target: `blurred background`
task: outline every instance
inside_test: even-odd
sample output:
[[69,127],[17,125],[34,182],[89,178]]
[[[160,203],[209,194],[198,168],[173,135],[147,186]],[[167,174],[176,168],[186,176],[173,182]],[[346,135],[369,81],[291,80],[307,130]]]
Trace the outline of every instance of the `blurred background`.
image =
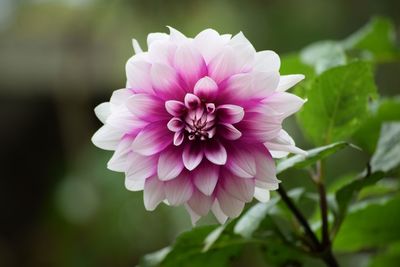
[[[129,192],[124,188],[123,175],[106,170],[106,164],[112,153],[95,148],[90,141],[91,136],[101,125],[94,115],[93,108],[98,104],[108,100],[113,90],[125,87],[125,62],[133,53],[131,38],[136,38],[144,47],[147,33],[165,31],[168,24],[191,36],[210,26],[222,33],[236,33],[241,30],[258,50],[272,49],[282,54],[298,50],[310,43],[326,39],[342,39],[361,27],[374,15],[385,15],[393,20],[399,34],[400,16],[400,2],[396,0],[362,0],[354,1],[342,0],[304,1],[290,0],[262,1],[216,0],[212,1],[122,0],[0,0],[0,262],[0,266],[134,266],[143,254],[159,249],[171,243],[178,233],[191,227],[189,216],[181,209],[160,207],[153,213],[144,210],[141,192]],[[376,78],[381,95],[395,95],[400,92],[399,64],[386,64],[378,68]],[[291,119],[286,126],[303,149],[310,147]],[[346,173],[346,163],[329,174],[333,178],[336,172]],[[304,181],[288,178],[287,187],[298,185]],[[365,162],[362,158],[352,163],[362,169]],[[352,155],[347,152],[345,157],[337,156],[344,164]],[[213,218],[208,218],[202,223],[214,223]]]

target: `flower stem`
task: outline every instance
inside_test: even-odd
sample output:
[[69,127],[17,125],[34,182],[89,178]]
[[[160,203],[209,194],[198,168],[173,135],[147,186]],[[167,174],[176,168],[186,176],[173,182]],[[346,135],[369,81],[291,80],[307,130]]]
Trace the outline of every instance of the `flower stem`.
[[328,207],[327,200],[326,191],[324,183],[324,165],[322,161],[317,162],[317,174],[314,179],[316,183],[317,189],[319,194],[320,202],[320,208],[322,224],[322,246],[326,248],[330,247],[329,227],[328,216]]
[[296,206],[293,202],[292,200],[287,194],[283,186],[281,184],[279,188],[277,191],[281,197],[281,198],[292,212],[296,218],[302,226],[305,232],[305,233],[310,240],[311,242],[311,249],[314,251],[319,251],[320,247],[320,244],[318,239],[312,230],[309,224],[301,212]]

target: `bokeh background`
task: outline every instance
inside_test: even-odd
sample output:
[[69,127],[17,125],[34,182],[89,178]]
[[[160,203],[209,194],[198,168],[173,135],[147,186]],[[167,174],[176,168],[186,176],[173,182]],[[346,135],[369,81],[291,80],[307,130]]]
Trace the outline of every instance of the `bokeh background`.
[[[93,112],[96,105],[109,99],[112,91],[125,86],[125,62],[133,53],[131,38],[137,38],[144,47],[147,33],[165,31],[168,24],[191,36],[210,26],[222,33],[236,33],[242,30],[257,50],[272,49],[282,54],[298,50],[312,42],[325,39],[342,39],[362,26],[374,15],[385,15],[393,20],[399,34],[400,16],[400,2],[396,0],[360,0],[356,1],[342,0],[290,0],[262,1],[216,0],[212,1],[122,0],[0,0],[0,237],[0,266],[134,266],[143,254],[159,249],[171,243],[178,233],[190,228],[190,219],[182,209],[160,207],[154,212],[144,211],[141,192],[129,192],[124,188],[123,175],[106,170],[106,162],[112,153],[95,148],[90,141],[90,137],[100,125]],[[400,90],[399,63],[382,65],[378,68],[376,79],[381,95],[397,95]],[[293,119],[287,122],[287,126],[301,147],[311,147],[298,130]],[[338,155],[339,164],[328,176],[347,171],[350,153],[343,157]],[[307,183],[299,177],[286,180],[289,187]],[[351,167],[358,166],[362,169],[365,159],[351,160]],[[214,223],[213,218],[207,218],[201,223]]]

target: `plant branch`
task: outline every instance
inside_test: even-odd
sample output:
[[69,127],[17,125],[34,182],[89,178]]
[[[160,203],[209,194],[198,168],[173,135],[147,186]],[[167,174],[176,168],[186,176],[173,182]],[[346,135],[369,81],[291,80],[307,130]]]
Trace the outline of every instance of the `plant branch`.
[[317,189],[319,194],[320,202],[320,208],[322,224],[322,246],[325,248],[330,247],[329,223],[328,220],[328,207],[327,200],[326,191],[324,183],[324,166],[322,161],[318,161],[317,166],[317,172],[315,176],[313,178],[316,183]]
[[282,185],[281,184],[279,188],[277,191],[281,197],[281,198],[293,213],[296,218],[302,226],[305,232],[305,233],[309,238],[311,242],[312,247],[310,248],[314,251],[319,251],[320,249],[320,243],[318,239],[312,230],[309,224],[301,212],[296,206],[286,192]]

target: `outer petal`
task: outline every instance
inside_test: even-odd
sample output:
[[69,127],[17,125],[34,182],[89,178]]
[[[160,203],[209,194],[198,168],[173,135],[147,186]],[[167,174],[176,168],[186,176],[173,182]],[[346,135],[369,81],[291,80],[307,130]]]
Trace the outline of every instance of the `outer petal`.
[[182,88],[179,79],[178,73],[171,67],[167,65],[158,63],[153,63],[151,70],[151,77],[154,90],[157,95],[158,96],[164,99],[173,98],[182,98],[185,92]]
[[123,133],[117,130],[109,125],[105,124],[107,125],[102,126],[93,136],[91,140],[93,144],[102,149],[109,150],[115,150],[117,147],[123,135]]
[[206,161],[203,161],[201,165],[195,170],[194,169],[193,177],[193,181],[197,188],[204,194],[208,196],[209,196],[213,193],[219,178],[219,171],[220,167],[210,163]]
[[[274,93],[278,85],[280,76],[278,72],[250,72],[248,73],[242,73],[231,76],[224,84],[224,88],[219,99],[224,99],[231,102],[241,101],[243,103],[247,103],[243,100],[257,99],[261,99],[265,98]],[[249,104],[254,104],[250,102]]]
[[189,200],[192,195],[193,191],[193,187],[189,174],[185,172],[182,172],[178,177],[172,180],[168,181],[165,182],[165,191],[166,197],[170,205],[175,206],[180,205],[184,203]]
[[204,60],[201,55],[196,49],[196,48],[188,43],[186,43],[179,46],[175,54],[174,65],[178,72],[186,83],[190,92],[192,90],[195,84],[200,78],[206,75],[206,66]]
[[169,39],[169,35],[165,33],[155,32],[156,33],[152,33],[148,34],[147,38],[147,42],[148,48],[152,45],[153,42],[158,41],[167,41]]
[[188,204],[185,204],[185,207],[191,218],[192,225],[193,225],[194,227],[197,222],[201,217],[201,216],[194,211]]
[[205,216],[209,211],[212,205],[213,201],[214,201],[212,196],[207,196],[202,193],[198,190],[195,189],[189,201],[188,200],[188,204],[192,210],[196,213],[201,216]]
[[120,142],[112,157],[108,162],[107,164],[107,168],[113,171],[122,172],[123,172],[128,169],[126,168],[128,167],[127,160],[128,155],[131,151],[131,145],[133,141],[133,138],[128,137],[124,137]]
[[238,217],[242,211],[244,207],[244,202],[241,201],[231,196],[224,190],[222,188],[218,188],[217,198],[221,209],[223,213],[232,218]]
[[244,71],[243,72],[251,70],[253,65],[254,65],[254,62],[256,51],[252,45],[247,39],[242,32],[240,32],[234,36],[228,43],[227,45],[231,47],[232,47],[235,52],[235,60],[240,71]]
[[111,112],[115,112],[122,104],[124,104],[127,99],[135,93],[132,90],[128,89],[118,89],[113,92],[111,97],[110,100],[111,107],[110,105]]
[[103,124],[105,124],[106,120],[111,113],[111,104],[108,102],[104,102],[106,103],[102,103],[97,106],[96,107],[94,110],[96,115]]
[[274,190],[278,189],[280,181],[276,177],[276,168],[275,163],[270,154],[268,150],[264,146],[259,145],[259,146],[253,148],[252,150],[254,154],[257,168],[256,179],[256,186],[269,190]]
[[146,156],[155,154],[165,149],[168,145],[172,144],[173,138],[173,134],[167,128],[167,121],[162,121],[156,122],[150,124],[144,128],[139,133],[135,139],[132,145],[132,149],[133,151]]
[[272,95],[264,100],[263,101],[266,105],[267,106],[276,112],[282,114],[281,117],[285,118],[293,114],[299,110],[305,102],[306,101],[297,96],[296,95],[284,92],[280,92]]
[[283,92],[292,87],[305,78],[305,76],[301,74],[296,74],[294,75],[284,75],[280,77],[279,85],[278,86],[277,91]]
[[126,171],[126,179],[139,181],[140,180],[144,180],[153,175],[156,173],[156,167],[158,156],[143,156],[139,154],[131,152],[129,154],[127,158],[127,162],[128,168]]
[[165,199],[164,186],[164,182],[160,181],[156,176],[153,176],[146,180],[144,188],[144,203],[146,210],[152,211],[153,210]]
[[179,175],[182,171],[184,167],[182,160],[182,149],[176,147],[171,145],[171,146],[160,153],[160,155],[158,163],[158,176],[160,180],[165,181],[173,179]]
[[182,157],[184,165],[190,171],[195,169],[201,162],[204,154],[201,145],[200,145],[196,143],[187,143],[185,146]]
[[254,70],[261,71],[267,71],[265,72],[271,71],[278,72],[280,68],[280,58],[274,51],[268,50],[265,51],[261,51],[256,53],[254,68]]
[[255,159],[251,151],[246,148],[246,144],[238,144],[234,146],[230,147],[228,153],[229,157],[226,165],[227,169],[237,176],[244,178],[251,178],[255,177],[256,173],[256,164]]
[[281,130],[278,135],[277,137],[266,142],[265,145],[271,153],[274,158],[280,158],[285,157],[290,153],[306,155],[308,153],[307,152],[295,146],[295,142],[294,141],[286,131],[282,130]]
[[225,47],[219,54],[212,59],[208,65],[208,69],[209,75],[217,84],[221,82],[232,75],[238,73],[240,70],[240,65],[236,62],[234,50],[230,47]]
[[127,85],[130,88],[139,93],[153,93],[151,82],[150,73],[151,64],[147,62],[143,61],[136,60],[134,56],[130,59],[129,59],[126,65]]
[[222,175],[222,186],[225,191],[231,196],[241,201],[245,202],[249,202],[253,199],[255,187],[255,180],[253,179],[245,179],[238,177],[235,176],[228,171],[224,171]]
[[222,38],[217,31],[216,31],[212,29],[206,29],[201,32],[194,38],[193,42],[196,47],[200,52],[205,60],[206,63],[208,63],[223,49],[224,45],[227,41]]
[[228,218],[228,216],[223,212],[217,199],[216,199],[213,204],[212,207],[212,211],[216,218],[219,222],[220,224],[224,224]]

